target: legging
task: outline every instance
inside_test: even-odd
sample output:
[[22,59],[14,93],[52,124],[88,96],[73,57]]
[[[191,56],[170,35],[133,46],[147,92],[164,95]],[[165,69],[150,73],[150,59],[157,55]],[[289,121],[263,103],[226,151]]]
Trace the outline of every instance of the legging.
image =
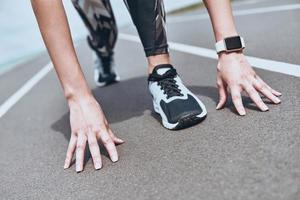
[[[87,27],[89,31],[88,42],[91,47],[96,53],[99,56],[103,57],[112,55],[114,50],[115,45],[117,38],[118,31],[113,11],[109,0],[72,0],[75,7]],[[146,56],[150,56],[168,53],[168,47],[165,26],[165,12],[163,2],[163,0],[124,0],[125,3],[130,13],[132,19],[137,29],[143,45]]]

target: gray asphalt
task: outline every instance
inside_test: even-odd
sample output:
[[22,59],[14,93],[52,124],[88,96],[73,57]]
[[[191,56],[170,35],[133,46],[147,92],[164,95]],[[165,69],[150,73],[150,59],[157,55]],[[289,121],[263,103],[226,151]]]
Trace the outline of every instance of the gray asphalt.
[[[87,78],[97,99],[101,104],[114,132],[127,142],[119,147],[120,160],[116,163],[111,163],[103,149],[104,168],[99,171],[94,170],[88,154],[84,172],[76,174],[74,165],[69,170],[62,170],[70,133],[68,110],[57,78],[53,70],[0,120],[0,199],[152,199],[233,200],[237,199],[250,200],[300,200],[300,111],[299,113],[300,78],[262,70],[256,70],[269,84],[283,93],[282,104],[278,106],[269,104],[270,112],[260,113],[246,96],[244,99],[247,110],[246,117],[239,117],[234,110],[232,103],[228,102],[227,107],[220,111],[214,110],[218,97],[215,85],[216,60],[204,58],[172,51],[172,60],[186,85],[203,100],[208,110],[208,117],[204,122],[191,128],[180,131],[168,131],[161,126],[157,115],[153,113],[151,99],[147,89],[145,57],[140,44],[119,39],[116,50],[116,63],[123,82],[104,88],[97,88],[92,79],[92,54],[84,41],[77,49],[79,57]],[[299,56],[300,48],[299,41],[300,25],[294,18],[300,19],[299,10],[237,17],[237,24],[241,33],[250,41],[247,48],[248,55],[297,64],[300,64]],[[169,24],[168,28],[169,40],[209,48],[214,48],[210,25],[206,19],[189,23]],[[0,105],[28,79],[50,60],[47,55],[43,54],[37,58],[20,66],[0,77]],[[136,33],[132,27],[124,27],[121,32]],[[276,5],[284,2],[268,0],[264,5]],[[287,44],[276,44],[277,39],[288,41]],[[244,9],[248,5],[238,5]]]

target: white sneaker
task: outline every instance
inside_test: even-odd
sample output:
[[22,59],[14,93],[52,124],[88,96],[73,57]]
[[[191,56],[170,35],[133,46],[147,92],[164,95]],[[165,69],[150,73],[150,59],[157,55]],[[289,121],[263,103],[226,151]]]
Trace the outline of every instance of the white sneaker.
[[97,86],[101,87],[109,85],[120,81],[120,77],[117,74],[114,67],[114,63],[113,58],[112,56],[104,57],[99,58],[99,57],[95,55],[94,58],[94,80]]
[[181,129],[189,127],[199,123],[204,120],[207,114],[206,108],[202,102],[189,90],[184,86],[174,67],[171,64],[157,65],[149,76],[148,80],[150,93],[152,93],[154,110],[161,116],[163,126],[168,129]]

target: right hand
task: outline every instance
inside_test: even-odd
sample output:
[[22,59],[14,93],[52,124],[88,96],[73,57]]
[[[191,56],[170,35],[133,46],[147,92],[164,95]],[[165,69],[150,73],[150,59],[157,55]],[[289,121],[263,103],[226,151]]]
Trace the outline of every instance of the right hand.
[[263,95],[269,99],[275,104],[278,104],[282,101],[277,97],[281,96],[281,93],[273,89],[262,80],[255,72],[249,63],[244,55],[241,53],[232,52],[234,53],[223,53],[219,55],[219,60],[217,69],[217,83],[219,91],[219,97],[220,99],[216,109],[220,109],[226,104],[228,94],[227,89],[231,94],[233,103],[239,115],[245,115],[246,113],[244,106],[243,107],[241,92],[245,91],[261,111],[267,111],[268,109],[267,105],[263,101],[259,93],[263,94]]
[[109,127],[108,123],[100,106],[93,96],[77,99],[68,100],[70,110],[70,114],[71,136],[67,152],[64,168],[69,168],[73,157],[76,150],[76,171],[79,172],[83,171],[84,154],[87,141],[89,146],[95,169],[97,170],[102,167],[102,162],[100,153],[100,149],[98,144],[98,140],[100,140],[106,148],[111,159],[115,163],[118,159],[118,154],[116,149],[116,145],[124,143],[124,141],[116,137],[113,133]]

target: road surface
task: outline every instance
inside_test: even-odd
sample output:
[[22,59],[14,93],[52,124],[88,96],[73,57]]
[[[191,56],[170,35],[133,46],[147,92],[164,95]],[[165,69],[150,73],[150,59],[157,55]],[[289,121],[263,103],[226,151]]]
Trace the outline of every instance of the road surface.
[[[55,73],[48,65],[49,59],[46,53],[0,76],[0,128],[0,199],[144,199],[231,200],[239,199],[246,200],[295,200],[300,199],[300,113],[299,105],[300,93],[299,65],[300,61],[300,26],[299,22],[300,16],[299,2],[295,0],[281,1],[277,0],[257,1],[252,0],[234,4],[235,11],[244,10],[244,14],[237,14],[236,21],[240,34],[246,38],[247,46],[246,54],[251,57],[258,73],[269,84],[283,93],[281,106],[269,105],[270,111],[263,113],[258,111],[248,98],[244,97],[247,114],[244,118],[237,115],[230,101],[222,111],[215,110],[218,97],[215,85],[216,61],[211,53],[214,42],[209,20],[202,16],[206,11],[202,8],[169,16],[168,32],[171,49],[172,60],[186,85],[203,100],[208,110],[208,117],[204,122],[194,127],[179,131],[168,131],[160,125],[159,119],[152,109],[151,98],[147,90],[146,64],[141,44],[135,41],[136,30],[131,26],[124,27],[116,48],[116,62],[122,81],[118,84],[103,88],[97,88],[92,79],[92,54],[85,41],[78,42],[77,51],[86,75],[96,97],[100,102],[113,129],[118,136],[124,139],[126,143],[118,147],[120,159],[117,163],[110,162],[104,150],[103,155],[104,167],[98,171],[94,170],[91,160],[88,155],[84,172],[76,174],[74,164],[69,170],[63,170],[65,155],[70,133],[68,109]],[[285,5],[294,5],[287,9]],[[41,69],[45,70],[36,75]]]

